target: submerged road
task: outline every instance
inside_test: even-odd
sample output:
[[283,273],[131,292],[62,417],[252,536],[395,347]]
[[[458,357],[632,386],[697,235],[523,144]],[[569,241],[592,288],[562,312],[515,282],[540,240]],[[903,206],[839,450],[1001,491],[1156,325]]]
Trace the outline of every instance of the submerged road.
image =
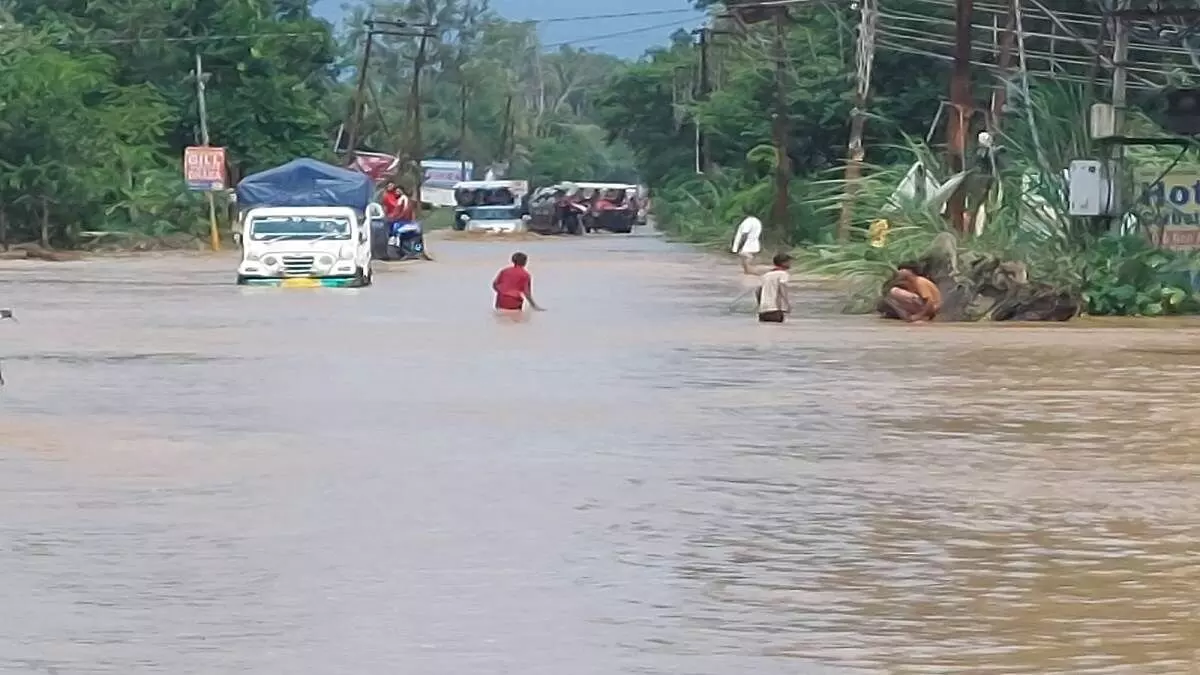
[[[0,673],[535,675],[718,675],[826,673],[1185,673],[1200,671],[1200,453],[1196,446],[1200,331],[1074,326],[898,326],[836,314],[829,292],[801,287],[803,311],[785,326],[763,326],[726,308],[740,289],[733,265],[651,237],[593,237],[518,242],[439,241],[431,247],[439,262],[390,267],[369,290],[235,288],[231,259],[180,256],[0,266],[0,305],[14,307],[23,323],[0,325],[0,352],[7,382],[0,399]],[[535,295],[550,310],[521,325],[496,321],[490,312],[490,280],[516,247],[530,253]]]

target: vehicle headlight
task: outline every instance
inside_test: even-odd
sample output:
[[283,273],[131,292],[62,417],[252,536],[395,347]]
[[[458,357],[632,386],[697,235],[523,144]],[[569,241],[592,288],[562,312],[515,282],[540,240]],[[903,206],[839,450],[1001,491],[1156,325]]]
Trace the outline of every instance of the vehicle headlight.
[[248,252],[245,257],[247,261],[258,261],[261,257],[259,253],[255,252]]
[[273,256],[267,256],[262,259],[262,263],[268,267],[272,267],[278,264],[278,259]]
[[318,260],[319,264],[324,267],[332,266],[334,262],[334,258],[327,255],[323,255]]
[[343,246],[339,251],[339,257],[344,260],[353,260],[355,256],[355,251],[353,247],[349,246]]

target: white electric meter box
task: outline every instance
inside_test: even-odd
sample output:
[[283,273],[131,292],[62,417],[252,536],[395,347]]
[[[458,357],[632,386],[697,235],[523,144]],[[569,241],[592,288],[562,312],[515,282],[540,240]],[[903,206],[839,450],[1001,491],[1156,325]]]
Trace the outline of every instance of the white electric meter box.
[[1096,103],[1090,107],[1090,122],[1089,131],[1092,139],[1108,139],[1116,136],[1116,110],[1113,105],[1105,103]]
[[1106,163],[1098,160],[1072,160],[1068,172],[1068,185],[1069,215],[1074,216],[1097,216],[1112,215],[1115,206],[1113,181]]

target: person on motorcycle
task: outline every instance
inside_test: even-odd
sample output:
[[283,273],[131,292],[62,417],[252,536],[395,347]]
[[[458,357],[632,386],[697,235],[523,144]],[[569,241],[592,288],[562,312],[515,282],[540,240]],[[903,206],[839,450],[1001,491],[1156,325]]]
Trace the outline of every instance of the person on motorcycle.
[[390,181],[385,188],[383,203],[388,230],[389,253],[387,257],[392,257],[392,250],[402,259],[417,257],[427,260],[432,260],[425,249],[423,237],[420,227],[415,221],[415,204],[400,187]]
[[385,188],[385,193],[383,197],[383,206],[389,224],[412,222],[414,215],[414,208],[411,200],[400,187],[390,181]]

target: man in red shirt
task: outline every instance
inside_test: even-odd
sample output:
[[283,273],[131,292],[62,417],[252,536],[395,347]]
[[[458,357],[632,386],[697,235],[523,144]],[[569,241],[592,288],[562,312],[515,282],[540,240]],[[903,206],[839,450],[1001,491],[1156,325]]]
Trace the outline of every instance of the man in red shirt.
[[389,222],[392,222],[397,214],[400,200],[397,187],[393,182],[388,182],[385,187],[382,196],[382,205],[384,210],[385,216]]
[[382,200],[385,215],[389,223],[410,222],[414,219],[414,211],[412,200],[404,193],[402,189],[393,183],[387,183]]
[[511,259],[512,265],[501,270],[496,277],[492,285],[496,294],[495,305],[496,310],[511,311],[522,311],[526,300],[532,309],[539,311],[544,311],[534,300],[531,294],[531,277],[526,268],[528,258],[525,253],[517,252],[512,255]]

